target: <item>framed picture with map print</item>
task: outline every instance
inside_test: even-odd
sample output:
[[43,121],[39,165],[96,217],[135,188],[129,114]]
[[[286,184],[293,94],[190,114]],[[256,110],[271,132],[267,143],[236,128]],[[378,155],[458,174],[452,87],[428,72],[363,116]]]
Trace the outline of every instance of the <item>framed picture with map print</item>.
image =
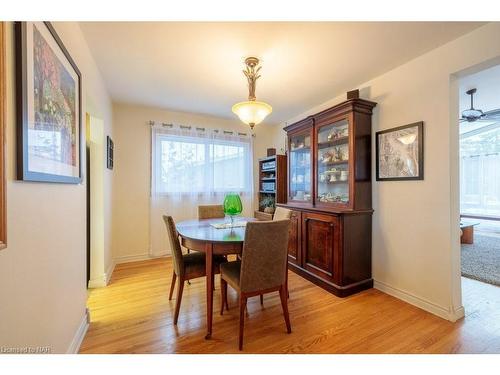
[[423,121],[391,129],[382,131],[376,133],[376,181],[418,180],[423,180],[424,176],[423,125]]
[[17,175],[19,180],[67,183],[80,183],[82,179],[81,162],[81,141],[82,121],[81,98],[81,74],[52,25],[48,22],[15,22],[15,29],[17,126]]

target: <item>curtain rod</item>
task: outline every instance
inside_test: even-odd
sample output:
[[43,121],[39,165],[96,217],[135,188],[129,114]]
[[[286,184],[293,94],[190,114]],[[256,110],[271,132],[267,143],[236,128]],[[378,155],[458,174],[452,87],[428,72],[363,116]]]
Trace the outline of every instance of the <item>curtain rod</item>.
[[[247,136],[248,134],[246,133],[222,130],[223,135],[224,134],[236,134],[240,136]],[[174,124],[170,123],[165,123],[161,122],[163,123],[158,123],[163,127],[170,128],[174,128]],[[194,127],[188,125],[178,125],[180,129],[190,130]],[[203,132],[207,131],[207,129],[203,127],[195,127],[193,128],[198,131]],[[153,126],[157,123],[151,119],[148,123],[151,126]],[[219,133],[220,131],[221,130],[215,129],[210,129],[215,133]],[[256,135],[252,134],[250,135],[253,137]]]

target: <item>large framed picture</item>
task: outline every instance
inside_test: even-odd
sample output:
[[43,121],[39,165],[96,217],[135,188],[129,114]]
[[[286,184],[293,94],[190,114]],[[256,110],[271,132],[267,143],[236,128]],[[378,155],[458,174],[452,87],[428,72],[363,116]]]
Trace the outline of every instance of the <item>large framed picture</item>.
[[82,179],[81,160],[82,119],[81,98],[81,74],[50,22],[15,22],[17,114],[17,175],[19,180],[67,183],[80,183]]
[[376,132],[376,181],[382,181],[415,180],[423,180],[424,176],[423,129],[423,121],[383,131]]
[[5,139],[6,117],[6,78],[7,78],[5,65],[6,51],[5,22],[0,22],[0,250],[7,247],[6,210],[5,178]]

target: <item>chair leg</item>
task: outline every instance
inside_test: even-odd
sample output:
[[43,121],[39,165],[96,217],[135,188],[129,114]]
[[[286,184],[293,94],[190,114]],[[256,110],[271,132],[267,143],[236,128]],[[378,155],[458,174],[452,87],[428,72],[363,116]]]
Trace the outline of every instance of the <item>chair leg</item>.
[[263,294],[260,294],[260,304],[263,305]]
[[177,325],[180,308],[181,304],[183,291],[184,285],[184,279],[183,277],[179,277],[179,282],[177,296],[176,304],[175,308],[174,319],[174,325]]
[[[186,248],[187,255],[188,254],[190,253],[190,249],[188,248]],[[187,280],[187,284],[190,285],[191,285],[191,284],[190,280]]]
[[225,303],[227,307],[227,282],[223,279],[221,277],[221,304],[220,315],[223,315],[224,307]]
[[173,272],[171,285],[170,290],[169,296],[169,300],[173,299],[172,298],[173,293],[175,286],[177,276],[175,272]]
[[285,285],[286,283],[287,298],[289,299],[290,297],[288,285],[288,264],[287,262],[286,278]]
[[283,311],[283,313],[288,333],[291,333],[291,328],[288,309],[287,303],[288,305],[288,299],[286,293],[286,286],[282,285],[279,292]]
[[239,310],[240,308],[239,317],[239,350],[243,350],[243,340],[244,324],[245,310],[247,301],[247,297],[243,296],[240,292],[239,299]]

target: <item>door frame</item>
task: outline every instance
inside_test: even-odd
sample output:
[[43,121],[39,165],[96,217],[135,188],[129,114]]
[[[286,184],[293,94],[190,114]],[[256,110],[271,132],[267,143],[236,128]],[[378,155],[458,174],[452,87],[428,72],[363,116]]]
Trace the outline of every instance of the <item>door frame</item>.
[[460,231],[460,171],[459,118],[459,80],[467,76],[479,72],[500,64],[500,55],[492,59],[484,61],[454,73],[450,75],[449,96],[449,113],[450,131],[449,135],[450,149],[450,220],[451,266],[450,270],[451,286],[450,300],[453,311],[451,311],[452,321],[462,318],[465,314],[462,299],[461,258]]
[[87,212],[89,212],[90,240],[90,279],[88,283],[88,288],[97,288],[106,286],[108,281],[109,275],[106,274],[105,266],[104,227],[104,183],[105,161],[105,149],[104,120],[87,113],[86,118],[87,138],[86,147],[88,147],[90,152],[89,158],[90,164],[88,168],[87,183],[90,190],[90,198],[87,202]]

